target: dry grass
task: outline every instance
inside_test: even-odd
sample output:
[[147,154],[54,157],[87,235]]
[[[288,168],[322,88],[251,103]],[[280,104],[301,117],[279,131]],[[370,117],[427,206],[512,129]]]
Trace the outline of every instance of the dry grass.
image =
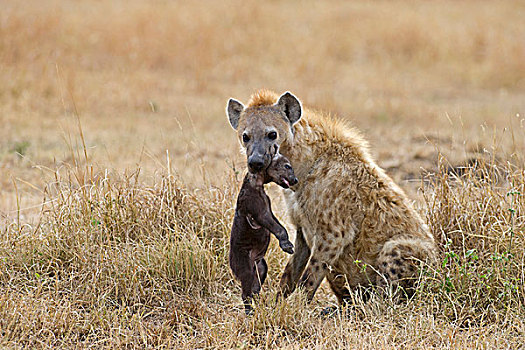
[[525,168],[493,163],[480,163],[474,168],[463,169],[463,175],[456,176],[443,166],[438,173],[429,175],[429,184],[424,186],[428,221],[436,236],[441,238],[442,257],[440,267],[422,270],[420,287],[410,301],[399,304],[377,297],[365,304],[358,302],[347,318],[336,317],[328,319],[319,318],[320,310],[328,301],[325,287],[314,305],[307,305],[301,294],[295,294],[289,301],[276,303],[277,277],[286,257],[273,241],[269,254],[270,278],[253,317],[245,319],[239,296],[239,286],[232,279],[227,262],[228,238],[238,180],[233,174],[220,189],[209,185],[206,190],[190,190],[170,174],[161,175],[151,184],[142,183],[139,174],[91,176],[92,166],[58,170],[55,181],[45,189],[52,201],[45,205],[38,223],[32,225],[14,222],[2,230],[0,283],[3,293],[0,303],[0,324],[4,345],[39,347],[161,347],[191,348],[284,347],[374,348],[425,347],[519,347],[523,343],[525,307]]
[[[224,2],[56,1],[48,0],[3,3],[0,13],[0,217],[0,346],[18,348],[83,347],[262,348],[513,348],[523,347],[525,310],[525,119],[525,3],[521,1],[476,2],[354,1]],[[277,305],[274,297],[286,257],[273,241],[269,252],[270,276],[252,319],[243,317],[238,287],[227,267],[228,236],[239,179],[244,168],[237,143],[224,115],[224,104],[231,95],[243,100],[257,87],[293,91],[309,105],[346,116],[370,138],[377,161],[411,194],[441,244],[441,265],[421,272],[421,285],[413,299],[400,305],[378,298],[350,310],[348,318],[319,318],[319,309],[334,301],[324,285],[311,306],[298,294]]]

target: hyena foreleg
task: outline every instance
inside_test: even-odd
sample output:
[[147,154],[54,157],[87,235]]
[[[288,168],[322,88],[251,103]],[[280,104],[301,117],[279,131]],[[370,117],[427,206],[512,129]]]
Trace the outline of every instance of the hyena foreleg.
[[329,245],[322,241],[314,243],[311,256],[306,268],[299,281],[299,286],[307,292],[308,300],[311,300],[322,281],[330,271],[330,267],[334,265],[344,251],[344,245],[342,241],[336,243],[338,244]]
[[286,266],[280,282],[281,290],[283,296],[286,297],[294,291],[307,263],[311,253],[310,249],[305,240],[303,232],[301,228],[298,228],[296,233],[295,246],[295,251]]

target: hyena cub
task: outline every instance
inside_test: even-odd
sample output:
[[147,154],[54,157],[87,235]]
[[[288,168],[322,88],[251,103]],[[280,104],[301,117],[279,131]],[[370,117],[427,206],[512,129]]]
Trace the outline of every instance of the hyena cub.
[[250,314],[252,310],[251,301],[253,294],[258,294],[266,278],[268,267],[264,257],[270,242],[270,232],[278,238],[281,249],[287,253],[293,254],[293,245],[289,240],[287,231],[279,222],[272,213],[270,200],[264,190],[264,184],[274,182],[284,188],[288,188],[298,182],[290,163],[287,158],[277,153],[266,170],[253,174],[248,172],[245,177],[238,197],[235,215],[231,232],[229,262],[235,277],[241,281],[242,295],[246,314]]

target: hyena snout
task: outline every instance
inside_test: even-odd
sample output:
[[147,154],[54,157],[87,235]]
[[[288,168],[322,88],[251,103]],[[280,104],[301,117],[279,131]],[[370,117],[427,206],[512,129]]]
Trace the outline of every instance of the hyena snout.
[[252,173],[256,173],[259,172],[264,169],[267,165],[265,167],[264,157],[261,156],[257,154],[252,154],[248,159],[248,165],[249,169]]
[[272,147],[263,145],[255,145],[248,150],[248,159],[247,159],[249,171],[252,173],[257,173],[265,169],[267,169],[271,162],[273,156],[272,151]]

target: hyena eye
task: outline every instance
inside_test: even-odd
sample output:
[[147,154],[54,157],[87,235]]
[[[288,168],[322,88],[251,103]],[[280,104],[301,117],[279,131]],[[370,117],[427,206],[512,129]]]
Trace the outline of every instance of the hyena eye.
[[289,170],[293,170],[292,169],[291,165],[287,164],[284,165],[285,169]]
[[268,133],[268,138],[271,140],[275,140],[277,137],[277,133],[274,131],[272,131]]
[[246,134],[243,134],[242,139],[243,137],[243,142],[247,143],[248,142],[250,141],[250,137]]

